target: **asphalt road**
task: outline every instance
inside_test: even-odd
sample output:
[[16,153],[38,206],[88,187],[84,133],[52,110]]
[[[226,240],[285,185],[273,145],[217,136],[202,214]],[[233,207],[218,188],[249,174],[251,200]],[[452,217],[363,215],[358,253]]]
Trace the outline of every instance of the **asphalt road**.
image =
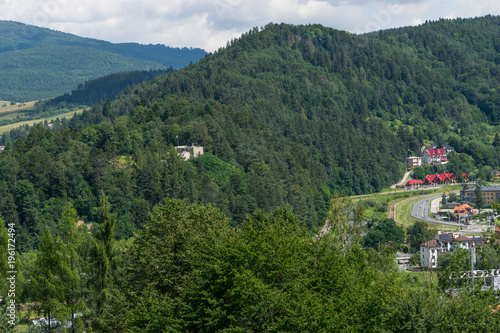
[[442,195],[438,195],[434,196],[426,197],[416,203],[415,204],[411,216],[419,220],[426,222],[444,225],[463,227],[462,233],[481,233],[486,230],[487,226],[479,225],[465,225],[461,223],[449,222],[439,220],[429,217],[429,212],[432,200],[440,197]]

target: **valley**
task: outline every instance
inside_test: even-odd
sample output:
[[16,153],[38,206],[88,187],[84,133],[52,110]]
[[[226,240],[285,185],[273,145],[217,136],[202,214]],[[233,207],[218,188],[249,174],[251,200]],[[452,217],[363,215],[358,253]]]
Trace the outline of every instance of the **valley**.
[[[418,25],[359,35],[319,25],[270,24],[250,30],[210,55],[190,48],[177,51],[197,58],[190,65],[175,67],[164,63],[167,47],[113,44],[40,29],[24,51],[15,56],[8,50],[14,39],[0,36],[0,63],[9,65],[0,81],[11,85],[5,90],[0,86],[0,122],[0,217],[0,296],[17,304],[19,331],[37,332],[47,317],[78,332],[456,332],[497,332],[500,327],[496,281],[451,278],[473,270],[484,271],[500,269],[500,250],[496,231],[472,230],[462,221],[494,220],[500,210],[500,189],[487,187],[500,177],[500,17],[488,16],[469,19],[429,21]],[[432,198],[441,198],[444,217],[464,224],[429,223]],[[13,74],[18,62],[27,66],[41,65],[31,87],[26,76]],[[63,75],[69,58],[87,73],[77,78]],[[406,267],[410,272],[399,272],[397,252]],[[0,305],[1,315],[9,312],[6,301]],[[0,318],[0,330],[12,328]],[[10,31],[23,26],[3,24]],[[15,271],[15,284],[6,279]],[[408,166],[408,158],[415,158],[415,165]],[[108,61],[111,52],[116,62]]]

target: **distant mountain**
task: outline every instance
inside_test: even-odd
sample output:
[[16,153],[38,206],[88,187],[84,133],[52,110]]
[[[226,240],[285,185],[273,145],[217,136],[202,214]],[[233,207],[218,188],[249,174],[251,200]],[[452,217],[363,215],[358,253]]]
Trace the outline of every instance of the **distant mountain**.
[[104,41],[82,37],[10,21],[0,21],[0,100],[9,100],[24,101],[56,96],[69,92],[79,84],[83,82],[117,72],[139,70],[154,70],[171,68],[178,69],[197,61],[207,53],[203,49],[173,48],[162,45],[144,45],[133,43],[124,43],[116,44]]
[[[491,145],[499,129],[500,87],[500,17],[485,17],[465,20],[442,20],[415,27],[357,35],[317,25],[297,26],[282,24],[268,24],[263,30],[254,29],[224,48],[183,69],[153,79],[125,90],[112,102],[100,103],[70,120],[54,123],[54,148],[50,148],[43,139],[47,134],[36,136],[32,130],[26,142],[39,140],[41,148],[24,148],[18,140],[19,164],[23,166],[21,175],[7,176],[15,169],[0,156],[0,166],[5,165],[0,178],[14,182],[23,176],[35,183],[37,193],[47,198],[55,194],[73,201],[81,216],[93,216],[100,189],[104,189],[118,213],[122,227],[131,221],[135,210],[129,205],[135,200],[144,200],[153,206],[166,197],[181,198],[191,202],[213,203],[222,209],[234,222],[242,222],[246,215],[259,208],[267,211],[286,206],[311,227],[318,227],[325,221],[331,195],[338,193],[350,195],[377,192],[402,179],[408,154],[419,153],[423,143],[451,144],[458,153],[450,154],[448,164],[437,167],[433,172],[462,172],[484,179],[500,166],[500,145]],[[178,135],[179,143],[204,146],[205,156],[183,163],[171,154]],[[54,159],[40,177],[38,168],[27,169],[24,165],[29,161],[47,160],[37,156],[42,148]],[[26,138],[26,129],[2,136],[5,141]],[[25,149],[31,149],[33,155],[23,156]],[[54,192],[58,186],[64,186],[64,192]],[[70,131],[57,132],[70,127]]]
[[44,103],[46,107],[64,108],[73,105],[81,105],[92,106],[96,104],[100,101],[104,101],[108,100],[113,101],[121,91],[136,84],[148,81],[158,76],[174,71],[172,68],[164,70],[136,71],[119,72],[111,74],[79,84],[77,88],[70,93],[48,100]]
[[[297,215],[314,225],[326,215],[327,199],[334,193],[359,194],[379,191],[400,179],[405,169],[405,160],[409,153],[419,153],[422,143],[430,141],[454,146],[459,154],[451,157],[446,168],[453,173],[465,172],[480,176],[488,174],[488,168],[500,166],[500,150],[491,144],[498,127],[500,68],[499,51],[500,18],[489,16],[475,19],[431,22],[418,27],[404,28],[364,35],[357,35],[316,25],[300,26],[269,24],[262,30],[254,29],[223,49],[182,70],[159,77],[128,90],[111,104],[97,106],[72,121],[73,127],[82,129],[91,124],[111,123],[123,116],[129,116],[128,132],[143,133],[144,145],[163,140],[166,145],[175,143],[177,134],[184,144],[198,144],[223,161],[243,170],[245,177],[232,198],[223,180],[209,200],[223,207],[237,220],[256,207],[268,210],[290,203]],[[159,194],[147,198],[160,198],[168,194],[159,190]],[[201,200],[194,190],[191,201]],[[207,189],[200,186],[198,194]],[[129,155],[124,149],[120,154]]]

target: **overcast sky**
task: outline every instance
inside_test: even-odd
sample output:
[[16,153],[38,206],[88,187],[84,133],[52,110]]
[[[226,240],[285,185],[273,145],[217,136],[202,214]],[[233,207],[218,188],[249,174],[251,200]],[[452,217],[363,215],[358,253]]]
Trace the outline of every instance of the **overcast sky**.
[[252,28],[264,26],[269,22],[299,24],[317,23],[333,28],[359,33],[395,27],[414,25],[430,20],[441,18],[471,17],[500,14],[500,1],[494,0],[475,1],[465,0],[402,0],[398,1],[340,0],[216,0],[210,1],[196,0],[0,0],[0,19],[18,21],[83,36],[115,42],[136,42],[144,44],[163,44],[175,47],[200,47],[210,52],[226,45],[228,40],[238,37]]

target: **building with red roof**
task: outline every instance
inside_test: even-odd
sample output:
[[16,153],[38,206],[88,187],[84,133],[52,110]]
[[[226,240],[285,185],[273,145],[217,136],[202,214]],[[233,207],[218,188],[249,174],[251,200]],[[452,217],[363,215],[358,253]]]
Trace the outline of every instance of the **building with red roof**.
[[409,186],[413,186],[420,185],[424,184],[424,181],[416,179],[411,179],[413,180],[409,180],[407,184]]
[[442,148],[437,148],[435,149],[426,149],[423,153],[421,159],[422,157],[422,164],[430,164],[434,162],[438,162],[441,163],[443,159],[447,161],[447,154],[446,149]]
[[440,184],[453,182],[456,180],[456,176],[452,173],[443,173],[445,174],[427,175],[425,179],[425,181],[424,179],[425,184]]

